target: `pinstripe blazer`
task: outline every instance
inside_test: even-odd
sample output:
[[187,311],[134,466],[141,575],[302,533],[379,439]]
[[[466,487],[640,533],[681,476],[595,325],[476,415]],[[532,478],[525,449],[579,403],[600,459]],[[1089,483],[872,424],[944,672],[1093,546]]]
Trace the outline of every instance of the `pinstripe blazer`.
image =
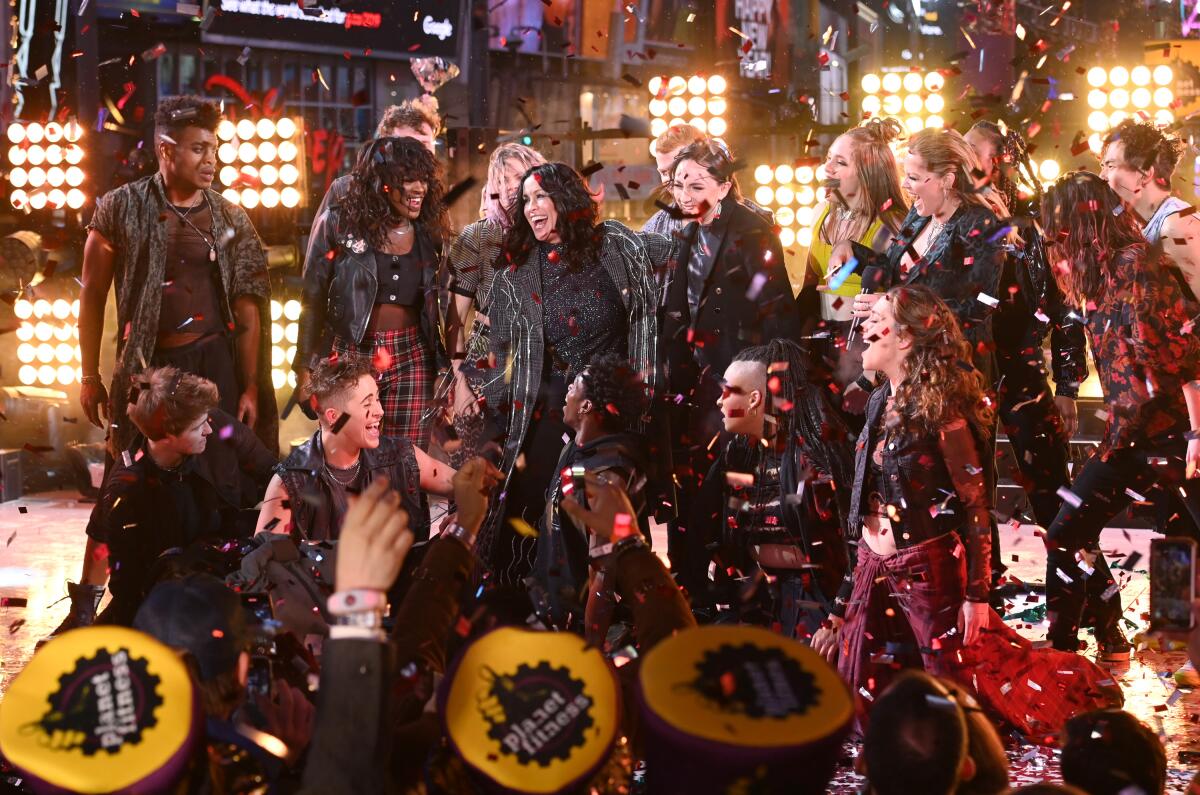
[[[502,427],[508,421],[501,470],[510,476],[525,438],[537,400],[543,373],[545,348],[541,296],[542,286],[536,251],[520,267],[496,270],[491,289],[489,319],[491,323],[490,349],[496,358],[496,367],[484,385],[484,394],[488,406],[495,412]],[[664,268],[672,253],[672,242],[662,235],[632,231],[616,221],[604,221],[600,261],[621,295],[628,316],[628,351],[630,361],[642,374],[653,395],[659,388],[658,355],[658,321],[654,270]]]

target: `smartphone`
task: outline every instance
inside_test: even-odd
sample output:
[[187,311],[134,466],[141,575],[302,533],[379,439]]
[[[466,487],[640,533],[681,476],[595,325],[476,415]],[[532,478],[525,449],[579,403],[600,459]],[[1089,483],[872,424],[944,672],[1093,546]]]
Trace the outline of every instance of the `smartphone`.
[[265,593],[243,593],[240,595],[243,608],[246,612],[247,621],[253,626],[262,626],[269,622],[274,620],[273,606],[269,595]]
[[1196,561],[1197,543],[1190,538],[1168,537],[1153,540],[1151,544],[1149,576],[1150,582],[1150,627],[1151,631],[1186,632],[1193,628],[1192,604],[1196,596]]
[[272,663],[269,657],[258,654],[251,656],[246,685],[248,693],[253,697],[270,698],[272,693],[273,679]]
[[571,466],[571,475],[573,487],[572,495],[583,508],[589,508],[586,491],[586,471],[585,467],[579,465]]

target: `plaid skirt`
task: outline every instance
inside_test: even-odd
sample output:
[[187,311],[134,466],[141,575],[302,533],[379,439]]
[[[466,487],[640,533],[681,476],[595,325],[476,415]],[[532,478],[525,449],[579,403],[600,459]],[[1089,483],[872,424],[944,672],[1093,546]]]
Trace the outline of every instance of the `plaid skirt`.
[[860,540],[853,592],[843,628],[838,669],[857,697],[860,727],[865,727],[871,704],[903,667],[919,668],[961,687],[976,700],[990,717],[1018,730],[1035,742],[1051,741],[1069,718],[1086,711],[1120,705],[1123,699],[1111,676],[1086,657],[1047,648],[1037,649],[992,611],[980,638],[971,647],[964,647],[957,629],[958,615],[965,597],[966,553],[956,534],[949,533],[882,558]]
[[381,424],[381,435],[407,438],[423,450],[428,446],[429,424],[425,415],[431,402],[434,379],[432,355],[419,327],[415,327],[366,334],[362,342],[356,345],[340,337],[334,339],[333,350],[339,354],[354,354],[372,357],[384,415]]

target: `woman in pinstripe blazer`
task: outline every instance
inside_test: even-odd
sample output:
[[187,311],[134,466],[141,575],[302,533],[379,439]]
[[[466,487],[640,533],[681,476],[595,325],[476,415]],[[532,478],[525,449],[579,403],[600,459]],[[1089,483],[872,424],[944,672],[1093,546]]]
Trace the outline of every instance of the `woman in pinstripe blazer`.
[[531,528],[537,526],[545,507],[545,492],[569,428],[562,422],[562,407],[567,385],[597,354],[615,353],[630,360],[640,371],[652,395],[658,385],[658,326],[653,271],[664,266],[671,253],[671,242],[662,235],[634,232],[614,221],[598,221],[598,208],[582,177],[565,163],[551,163],[533,167],[524,176],[511,227],[496,263],[490,301],[490,353],[495,355],[483,387],[486,405],[506,431],[500,467],[507,477],[502,499],[494,507],[481,537],[480,556],[501,582],[519,583],[528,571],[533,551]]

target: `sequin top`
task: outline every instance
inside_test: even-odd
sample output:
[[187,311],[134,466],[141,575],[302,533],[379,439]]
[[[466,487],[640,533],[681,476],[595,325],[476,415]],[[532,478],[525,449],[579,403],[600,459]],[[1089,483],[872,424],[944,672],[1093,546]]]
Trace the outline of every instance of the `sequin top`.
[[548,354],[545,359],[549,377],[572,378],[598,354],[615,353],[628,356],[628,321],[621,297],[607,271],[597,262],[579,269],[570,268],[562,258],[562,248],[539,243],[538,250],[542,279],[542,289],[544,337]]

